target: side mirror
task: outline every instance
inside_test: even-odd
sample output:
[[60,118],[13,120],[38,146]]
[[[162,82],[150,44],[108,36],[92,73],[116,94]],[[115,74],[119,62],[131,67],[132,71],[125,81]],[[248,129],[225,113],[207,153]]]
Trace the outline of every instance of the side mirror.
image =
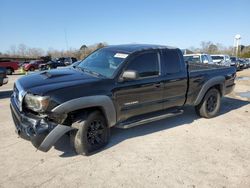
[[122,75],[122,80],[136,80],[138,77],[138,72],[136,71],[130,70],[126,70],[128,71],[124,71]]

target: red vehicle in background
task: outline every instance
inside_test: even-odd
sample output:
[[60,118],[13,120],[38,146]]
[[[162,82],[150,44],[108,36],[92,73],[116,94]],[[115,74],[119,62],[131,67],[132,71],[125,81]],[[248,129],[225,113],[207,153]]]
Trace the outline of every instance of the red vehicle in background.
[[6,69],[8,75],[12,75],[14,71],[18,69],[19,67],[19,62],[15,61],[7,60],[0,60],[0,67],[2,67]]
[[28,63],[23,65],[23,69],[26,71],[34,71],[39,68],[40,63],[41,64],[42,64],[46,63],[42,60],[33,60]]

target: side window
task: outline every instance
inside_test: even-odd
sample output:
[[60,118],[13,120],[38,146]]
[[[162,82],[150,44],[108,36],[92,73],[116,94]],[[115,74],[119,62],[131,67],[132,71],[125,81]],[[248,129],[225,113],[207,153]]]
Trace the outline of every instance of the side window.
[[181,71],[181,60],[177,51],[175,50],[164,50],[163,53],[164,61],[166,68],[166,72],[169,74],[177,73]]
[[208,63],[209,61],[206,55],[202,55],[202,62],[204,63]]
[[140,78],[146,77],[159,75],[159,67],[158,54],[155,52],[147,52],[149,53],[144,53],[135,57],[135,58],[130,61],[126,69],[127,70],[133,70],[138,72]]

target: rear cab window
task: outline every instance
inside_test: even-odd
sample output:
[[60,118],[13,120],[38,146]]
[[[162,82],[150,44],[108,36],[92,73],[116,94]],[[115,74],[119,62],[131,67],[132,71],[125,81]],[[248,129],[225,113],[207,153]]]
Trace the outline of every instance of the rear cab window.
[[185,70],[183,58],[181,58],[180,53],[175,49],[165,49],[167,50],[163,50],[162,55],[162,60],[164,64],[165,69],[164,73],[165,72],[168,74],[172,74],[181,72],[184,68]]
[[137,71],[139,76],[139,78],[145,78],[155,76],[159,76],[160,74],[160,70],[159,55],[157,51],[151,51],[147,52],[143,52],[140,54],[136,55],[133,59],[128,62],[128,67],[127,65],[126,70],[130,70]]

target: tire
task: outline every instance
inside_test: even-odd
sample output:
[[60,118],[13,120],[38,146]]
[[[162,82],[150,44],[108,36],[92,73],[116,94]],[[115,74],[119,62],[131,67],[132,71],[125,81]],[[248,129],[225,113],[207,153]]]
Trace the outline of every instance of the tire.
[[34,67],[30,67],[29,71],[35,71],[35,68]]
[[79,130],[74,130],[70,132],[70,138],[71,144],[77,154],[85,155],[89,155],[89,154],[98,150],[104,147],[108,143],[110,135],[110,129],[107,124],[105,118],[102,114],[102,113],[98,111],[93,111],[95,112],[92,112],[87,115],[83,115],[83,114],[76,117],[72,124],[72,127],[77,127],[78,129]]
[[221,103],[221,97],[220,93],[217,89],[213,88],[206,93],[203,99],[200,103],[199,105],[195,106],[195,108],[197,115],[198,115],[205,118],[210,118],[215,117],[218,113],[220,109]]
[[12,68],[8,68],[6,69],[7,75],[12,75],[14,71]]

